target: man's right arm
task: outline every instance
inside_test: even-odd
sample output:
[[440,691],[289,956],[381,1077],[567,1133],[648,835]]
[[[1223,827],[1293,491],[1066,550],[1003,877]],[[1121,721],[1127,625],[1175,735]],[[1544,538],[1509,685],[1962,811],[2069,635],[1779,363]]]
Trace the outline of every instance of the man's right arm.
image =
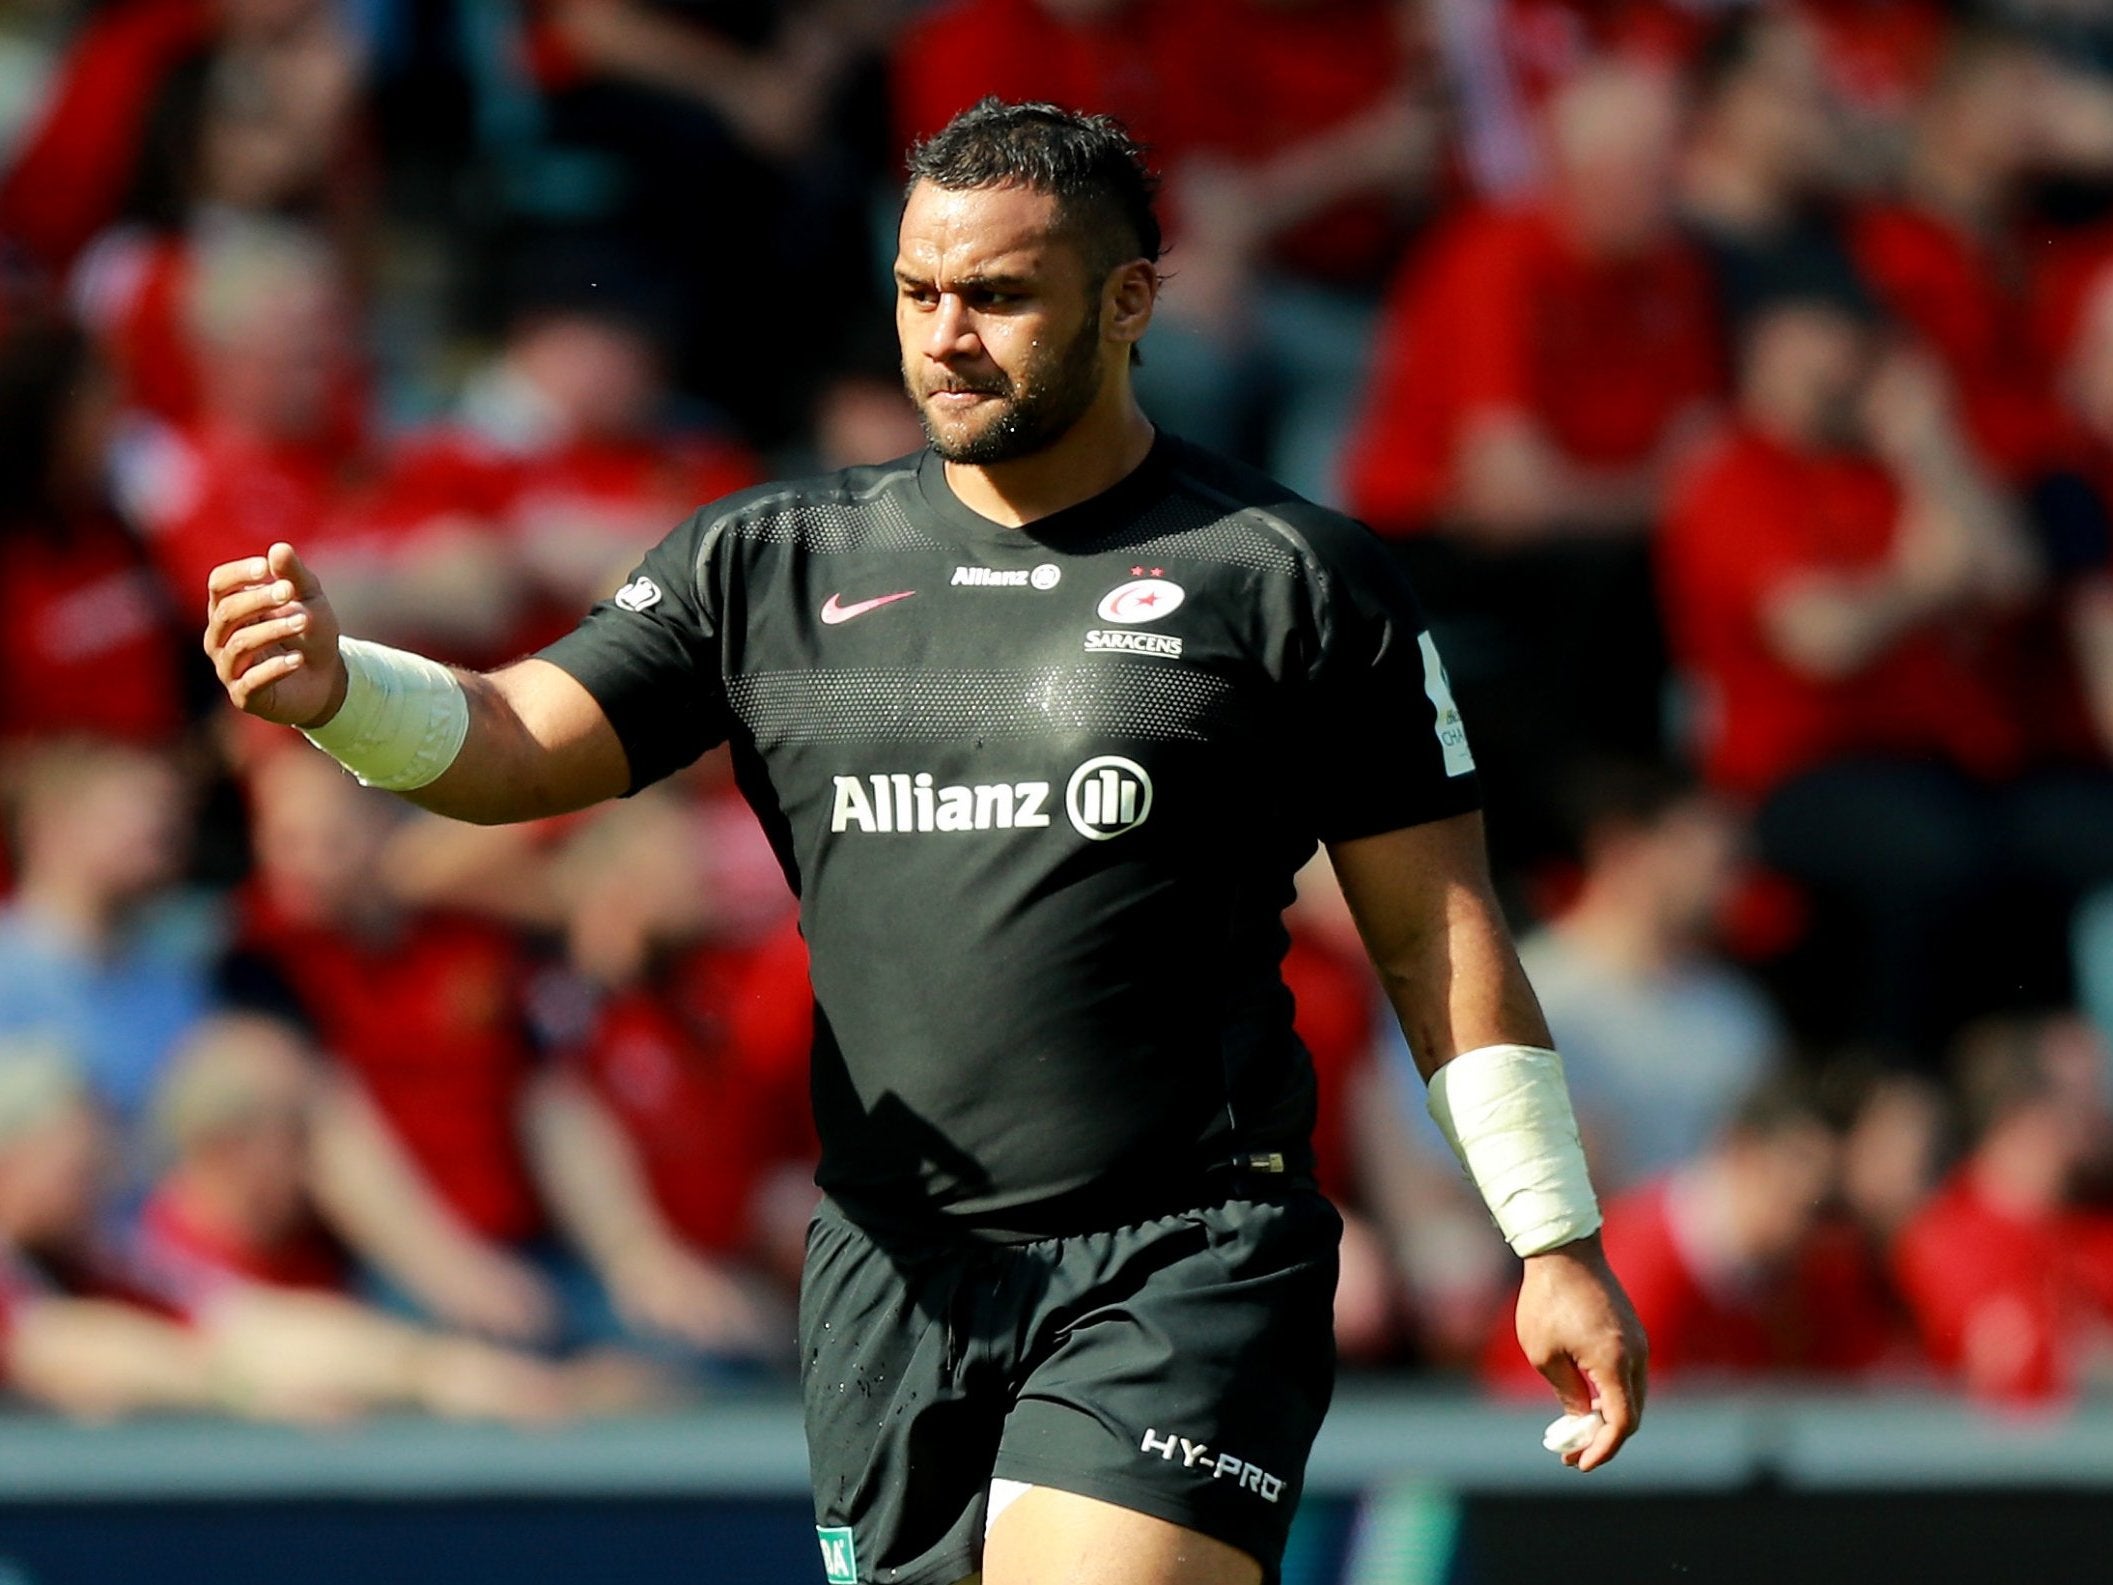
[[[624,793],[632,778],[623,745],[594,696],[565,670],[544,660],[529,659],[488,675],[454,672],[467,706],[468,724],[459,749],[438,776],[401,794],[433,812],[480,824],[500,824],[568,812]],[[223,564],[210,575],[204,647],[234,705],[263,719],[312,731],[335,721],[347,698],[348,672],[340,650],[341,630],[320,583],[288,544],[278,543],[263,556]]]

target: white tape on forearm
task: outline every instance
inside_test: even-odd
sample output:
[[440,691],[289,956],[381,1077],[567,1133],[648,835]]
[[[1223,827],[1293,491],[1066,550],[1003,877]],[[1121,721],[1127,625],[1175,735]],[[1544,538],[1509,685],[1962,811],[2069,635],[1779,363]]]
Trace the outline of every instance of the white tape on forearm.
[[1465,1052],[1440,1067],[1429,1085],[1428,1107],[1513,1250],[1522,1257],[1552,1249],[1597,1231],[1601,1218],[1583,1154],[1559,1054],[1545,1048],[1497,1044]]
[[469,702],[458,678],[447,667],[419,655],[350,637],[340,641],[340,654],[348,674],[347,692],[341,708],[326,724],[304,733],[310,741],[344,765],[364,785],[402,792],[418,789],[434,781],[453,763],[468,733]]

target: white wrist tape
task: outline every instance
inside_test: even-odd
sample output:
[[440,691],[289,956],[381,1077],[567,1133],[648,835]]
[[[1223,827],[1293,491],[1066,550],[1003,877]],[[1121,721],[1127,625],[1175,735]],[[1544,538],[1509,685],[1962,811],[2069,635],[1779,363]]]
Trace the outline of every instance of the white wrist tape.
[[1559,1055],[1552,1050],[1518,1045],[1495,1045],[1464,1052],[1440,1067],[1429,1084],[1428,1107],[1513,1250],[1524,1258],[1596,1232],[1602,1220],[1589,1177]]
[[364,785],[400,792],[418,789],[434,781],[453,763],[468,733],[469,703],[460,682],[448,668],[423,657],[383,645],[350,638],[340,640],[340,653],[349,679],[342,708],[326,723],[303,734],[343,765]]

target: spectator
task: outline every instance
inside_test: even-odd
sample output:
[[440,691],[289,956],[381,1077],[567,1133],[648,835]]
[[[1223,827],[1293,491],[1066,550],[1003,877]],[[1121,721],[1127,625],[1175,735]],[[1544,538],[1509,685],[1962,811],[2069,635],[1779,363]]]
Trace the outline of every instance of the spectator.
[[[548,289],[523,307],[498,358],[471,379],[457,421],[400,441],[388,483],[367,512],[387,549],[365,578],[333,586],[339,610],[359,630],[430,648],[435,640],[458,661],[495,663],[524,654],[569,628],[581,610],[613,589],[641,553],[697,506],[757,481],[759,464],[746,448],[710,428],[669,424],[670,399],[649,309],[612,277],[608,294],[588,303]],[[482,607],[487,631],[473,631],[460,612]],[[406,603],[403,585],[415,578],[423,593]]]
[[174,764],[159,752],[86,739],[45,744],[24,757],[14,791],[17,891],[0,914],[0,1032],[38,1032],[75,1053],[98,1100],[126,1127],[141,1115],[166,1059],[209,1004],[208,944],[175,903],[173,887],[181,872],[188,838],[188,788]]
[[1894,1268],[1933,1363],[1978,1396],[2008,1403],[2045,1403],[2069,1398],[2081,1387],[2092,1337],[2113,1320],[2113,1222],[2077,1202],[2085,1169],[2105,1163],[2113,1131],[2107,1107],[2105,1047],[2074,1019],[1996,1021],[1969,1031],[1958,1052],[1958,1074],[1972,1147],[1939,1194],[1903,1231],[1894,1250]]
[[1720,365],[1706,268],[1672,230],[1672,165],[1680,112],[1672,81],[1639,68],[1607,66],[1568,86],[1549,109],[1558,166],[1546,196],[1529,206],[1471,213],[1401,276],[1381,363],[1353,463],[1352,495],[1359,512],[1386,531],[1411,535],[1438,528],[1486,545],[1514,545],[1568,533],[1639,533],[1655,519],[1665,464],[1686,426],[1717,395]]
[[1737,815],[1725,802],[1665,770],[1609,763],[1583,778],[1575,796],[1583,865],[1576,896],[1555,921],[1522,939],[1521,956],[1563,1056],[1598,1189],[1613,1194],[1697,1156],[1778,1062],[1785,1042],[1774,1012],[1757,988],[1715,954],[1712,940],[1737,878],[1742,832]]
[[1575,78],[1611,59],[1638,60],[1663,68],[1685,62],[1699,47],[1706,23],[1696,7],[1673,0],[1508,0],[1494,5],[1467,0],[1440,0],[1428,8],[1431,31],[1453,84],[1461,163],[1471,188],[1483,199],[1510,202],[1528,193],[1544,179],[1549,155],[1535,117],[1550,97]]
[[[2054,560],[2071,575],[2057,590],[2038,632],[2041,645],[2059,644],[2058,665],[2026,673],[2025,682],[2038,684],[2037,696],[2019,701],[2034,706],[2034,720],[2051,723],[2053,743],[2078,758],[2103,762],[2113,754],[2113,575],[2107,567],[2108,538],[2113,538],[2113,268],[2101,246],[2079,254],[2052,281],[2044,304],[2051,323],[2050,340],[2058,350],[2061,397],[2079,435],[2079,459],[2092,488],[2087,510],[2075,521],[2076,535],[2066,548],[2057,541]],[[2100,890],[2079,908],[2073,927],[2072,953],[2078,968],[2078,998],[2105,1037],[2113,1040],[2113,891]]]
[[1839,106],[1829,91],[1815,31],[1795,11],[1752,8],[1732,14],[1712,35],[1695,66],[1696,112],[1682,167],[1682,208],[1687,221],[1712,254],[1728,321],[1738,323],[1756,304],[1789,291],[1828,290],[1848,298],[1862,290],[1834,208],[1847,175],[1845,128]]
[[180,736],[186,721],[184,686],[175,620],[143,552],[108,500],[105,472],[112,420],[110,384],[76,331],[54,319],[32,317],[0,333],[0,743],[76,732],[163,746]]
[[[814,1151],[805,1085],[810,1004],[804,949],[791,925],[775,875],[766,912],[744,897],[735,859],[711,848],[699,813],[674,796],[650,792],[583,831],[562,862],[570,883],[569,955],[574,973],[559,1049],[560,1076],[540,1093],[532,1118],[558,1221],[600,1276],[620,1316],[641,1336],[679,1343],[713,1361],[782,1360],[790,1328],[790,1286],[815,1198],[811,1185]],[[752,821],[743,821],[749,843],[763,843]]]
[[142,426],[120,452],[120,488],[179,609],[190,610],[212,566],[297,524],[319,550],[345,535],[341,507],[362,441],[347,292],[332,255],[314,235],[276,222],[242,222],[218,228],[200,246],[190,274],[184,320],[202,375],[197,419],[188,427]]
[[180,427],[198,419],[201,371],[188,320],[191,285],[202,249],[223,229],[270,218],[312,226],[348,265],[360,255],[367,185],[354,172],[363,65],[333,6],[308,0],[249,0],[227,6],[221,33],[210,48],[174,71],[157,97],[127,213],[93,240],[67,277],[70,300],[116,372],[123,404]]
[[164,1309],[151,1306],[85,1254],[94,1247],[109,1142],[86,1082],[61,1047],[9,1038],[0,1044],[0,1345],[6,1387],[34,1401],[62,1411],[97,1417],[141,1409],[203,1409],[215,1404],[209,1349]]
[[1529,205],[1473,213],[1450,226],[1400,276],[1350,467],[1352,508],[1384,532],[1404,537],[1412,574],[1443,635],[1459,698],[1493,788],[1519,801],[1490,810],[1501,859],[1511,863],[1554,846],[1552,811],[1530,794],[1586,752],[1653,753],[1660,741],[1664,658],[1646,545],[1658,518],[1667,471],[1719,389],[1716,305],[1704,258],[1673,230],[1672,169],[1680,110],[1671,80],[1638,67],[1608,65],[1571,82],[1549,106],[1557,167],[1546,194]]
[[2065,462],[2065,429],[2056,406],[2053,374],[2034,330],[2028,286],[2036,262],[2026,253],[2020,208],[2022,185],[2046,151],[2039,96],[2047,73],[2039,55],[2020,40],[1993,35],[1967,35],[1954,42],[1935,81],[1917,107],[1899,201],[1870,205],[1855,215],[1850,236],[1861,269],[1888,310],[1920,336],[1943,365],[1957,393],[1964,430],[1985,463],[2008,484],[2029,486]]
[[[598,157],[611,179],[568,214],[536,214],[533,176],[516,202],[524,230],[570,232],[587,222],[616,232],[682,285],[688,302],[717,305],[749,300],[759,281],[810,309],[797,316],[730,313],[692,314],[670,336],[678,382],[732,415],[742,431],[774,444],[785,439],[812,397],[807,370],[825,368],[859,313],[874,309],[869,183],[885,169],[876,78],[879,57],[902,9],[894,0],[784,0],[733,7],[676,9],[628,0],[545,0],[526,9],[528,84],[505,79],[491,62],[475,63],[494,111],[531,91],[525,116],[549,147]],[[520,171],[523,150],[507,146],[493,151]],[[738,217],[739,245],[728,245],[729,216]]]
[[[1701,760],[1715,785],[1754,802],[1760,851],[1769,864],[1809,888],[1839,938],[1826,1001],[1849,1015],[1822,1037],[1867,1039],[1927,1060],[1965,1000],[1997,982],[1941,968],[1991,891],[2027,880],[2073,900],[2113,863],[2104,835],[2113,825],[2102,781],[2065,774],[2026,775],[2025,743],[1996,671],[2003,620],[2032,594],[2038,571],[2009,508],[1953,428],[1935,371],[1908,353],[1884,350],[1852,306],[1806,299],[1779,303],[1756,314],[1746,330],[1737,421],[1683,483],[1667,529],[1662,570],[1674,642],[1696,690]],[[2028,958],[1984,930],[1965,957],[2036,982]]]
[[[1174,265],[1164,303],[1187,333],[1210,337],[1250,388],[1245,430],[1230,436],[1299,493],[1330,503],[1343,499],[1342,450],[1359,395],[1369,376],[1381,294],[1413,222],[1423,217],[1441,175],[1441,114],[1416,39],[1414,9],[1395,0],[1233,0],[1213,24],[1210,78],[1241,111],[1215,145],[1169,168]],[[1156,356],[1143,373],[1146,401],[1163,411]]]
[[[1672,1173],[1611,1199],[1601,1238],[1651,1338],[1654,1384],[1663,1387],[1752,1378],[1775,1370],[1844,1375],[1881,1363],[1891,1342],[1890,1318],[1877,1308],[1873,1285],[1842,1283],[1818,1241],[1827,1205],[1838,1184],[1842,1147],[1833,1125],[1806,1087],[1780,1079],[1749,1095],[1711,1146]],[[1492,1339],[1484,1364],[1494,1383],[1512,1391],[1540,1383],[1522,1361],[1505,1324]]]
[[525,968],[518,943],[498,928],[459,916],[404,912],[374,881],[394,813],[387,798],[361,789],[321,757],[295,747],[258,763],[249,780],[257,872],[245,899],[242,931],[226,972],[230,992],[240,1004],[293,1015],[312,1033],[336,1072],[318,1155],[325,1208],[332,1222],[383,1280],[382,1290],[415,1314],[508,1341],[550,1341],[564,1331],[563,1300],[553,1276],[535,1260],[548,1225],[519,1132],[535,1067],[519,1002]]
[[218,20],[211,0],[123,0],[100,10],[72,43],[51,90],[46,109],[0,184],[0,234],[35,261],[50,280],[62,279],[78,251],[119,212],[146,140],[152,107],[169,74],[207,48]]
[[310,1198],[310,1132],[320,1095],[320,1072],[294,1030],[265,1018],[211,1020],[197,1031],[168,1073],[156,1106],[157,1142],[167,1162],[143,1216],[137,1242],[138,1266],[225,1349],[240,1349],[286,1409],[328,1418],[398,1404],[445,1415],[536,1422],[594,1404],[608,1379],[407,1325],[350,1298],[346,1263],[318,1220]]
[[138,1242],[143,1264],[196,1309],[233,1282],[316,1292],[339,1292],[347,1283],[350,1265],[321,1222],[309,1197],[309,1135],[322,1082],[314,1061],[293,1028],[259,1016],[221,1015],[198,1024],[163,1076],[153,1110],[152,1144],[159,1163],[155,1187],[142,1212]]

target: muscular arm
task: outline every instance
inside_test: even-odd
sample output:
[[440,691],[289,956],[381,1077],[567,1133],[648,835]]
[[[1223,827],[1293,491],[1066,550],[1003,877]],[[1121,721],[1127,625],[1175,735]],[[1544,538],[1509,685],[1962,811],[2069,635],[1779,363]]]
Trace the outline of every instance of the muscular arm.
[[1488,876],[1481,816],[1469,814],[1331,846],[1330,856],[1361,934],[1425,1080],[1462,1051],[1499,1043],[1550,1045],[1548,1028],[1512,945]]
[[[622,744],[592,696],[560,667],[528,659],[489,675],[458,673],[469,707],[469,731],[453,763],[436,780],[404,796],[428,810],[474,823],[499,824],[568,812],[623,793],[631,777]],[[267,720],[298,727],[318,727],[333,718],[345,700],[346,674],[338,647],[342,632],[323,587],[290,546],[280,542],[262,556],[223,564],[210,575],[204,647],[235,706]]]
[[623,794],[630,780],[622,744],[590,693],[564,670],[545,661],[529,659],[488,675],[459,674],[470,703],[470,732],[456,761],[433,783],[403,796],[432,812],[479,824],[501,824],[569,812]]
[[[1493,1045],[1550,1046],[1548,1028],[1512,945],[1488,876],[1481,817],[1473,813],[1331,845],[1330,852],[1347,901],[1426,1081],[1462,1053]],[[1645,1386],[1645,1337],[1595,1234],[1526,1258],[1516,1320],[1520,1346],[1572,1415],[1596,1408],[1606,1422],[1591,1444],[1565,1459],[1588,1471],[1612,1458],[1640,1422]]]

